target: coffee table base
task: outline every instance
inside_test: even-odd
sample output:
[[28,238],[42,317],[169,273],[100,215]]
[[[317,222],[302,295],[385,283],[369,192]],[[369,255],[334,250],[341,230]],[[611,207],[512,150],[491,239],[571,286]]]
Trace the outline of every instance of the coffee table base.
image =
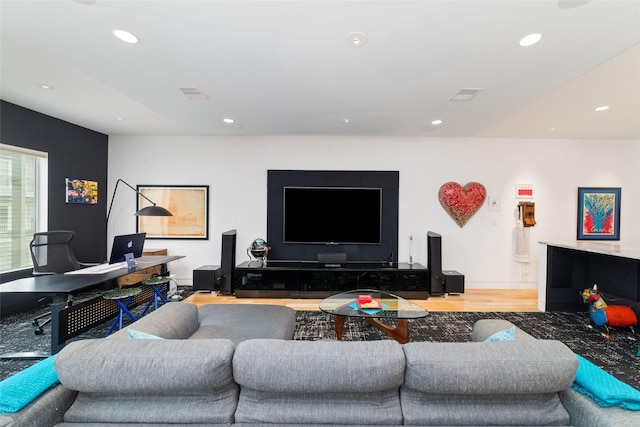
[[[367,323],[375,327],[390,337],[402,344],[409,343],[409,338],[408,323],[406,319],[397,319],[397,327],[392,327],[375,318],[365,318],[365,319]],[[342,340],[344,326],[347,316],[333,315],[334,327],[336,334],[338,340]]]

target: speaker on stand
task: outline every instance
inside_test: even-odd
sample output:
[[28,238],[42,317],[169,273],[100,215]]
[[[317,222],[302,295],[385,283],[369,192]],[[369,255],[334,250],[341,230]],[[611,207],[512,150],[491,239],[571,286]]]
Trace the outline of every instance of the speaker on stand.
[[235,229],[222,233],[221,265],[220,294],[231,295],[234,293],[234,286],[236,258],[236,241],[237,233]]

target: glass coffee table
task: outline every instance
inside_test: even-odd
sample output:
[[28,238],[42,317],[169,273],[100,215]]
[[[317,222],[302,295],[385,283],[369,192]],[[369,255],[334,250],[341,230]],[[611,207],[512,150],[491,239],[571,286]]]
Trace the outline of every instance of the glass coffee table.
[[[330,296],[319,303],[319,309],[333,316],[334,326],[338,340],[342,339],[344,324],[348,317],[364,318],[367,322],[395,340],[403,344],[409,342],[409,333],[407,320],[412,319],[425,318],[429,312],[418,305],[393,294],[371,289],[358,289]],[[396,321],[395,328],[386,324],[381,319],[387,319]]]

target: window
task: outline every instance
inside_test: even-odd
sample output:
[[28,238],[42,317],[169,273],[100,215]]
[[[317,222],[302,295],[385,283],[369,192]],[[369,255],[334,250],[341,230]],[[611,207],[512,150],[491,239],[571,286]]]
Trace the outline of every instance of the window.
[[0,272],[5,272],[23,269],[32,267],[32,263],[29,251],[29,244],[34,233],[39,230],[45,230],[47,222],[47,153],[0,144]]

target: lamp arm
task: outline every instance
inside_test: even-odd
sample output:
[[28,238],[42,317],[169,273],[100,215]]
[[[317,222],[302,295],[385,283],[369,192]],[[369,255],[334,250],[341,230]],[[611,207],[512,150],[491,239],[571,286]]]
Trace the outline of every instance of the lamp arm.
[[156,206],[156,203],[151,200],[143,194],[138,191],[132,186],[125,181],[121,179],[118,179],[115,186],[114,190],[109,207],[109,208],[106,221],[108,222],[110,215],[110,214],[115,197],[116,191],[117,193],[118,184],[121,182],[127,186],[139,195],[146,199],[148,201],[154,206]]

